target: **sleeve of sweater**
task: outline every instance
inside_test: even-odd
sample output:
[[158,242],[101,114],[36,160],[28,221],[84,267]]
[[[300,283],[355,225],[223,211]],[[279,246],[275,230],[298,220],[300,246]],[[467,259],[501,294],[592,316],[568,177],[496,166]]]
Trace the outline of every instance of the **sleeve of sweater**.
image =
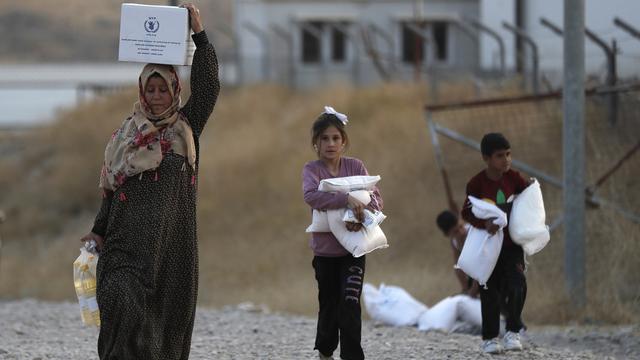
[[218,63],[216,53],[212,44],[210,43],[204,30],[199,33],[192,35],[196,48],[193,59],[190,78],[191,91],[191,95],[187,102],[181,110],[182,114],[187,118],[196,137],[199,137],[213,110],[219,94],[220,86],[218,71]]
[[466,190],[466,195],[465,200],[461,214],[463,219],[473,226],[480,229],[485,229],[485,220],[475,217],[471,209],[471,204],[467,197],[470,195],[481,199],[479,185],[474,177],[467,185]]
[[94,221],[94,225],[91,231],[92,232],[103,237],[105,236],[111,204],[113,196],[113,191],[103,190],[103,197],[101,205],[97,215]]
[[348,195],[343,193],[322,192],[317,190],[320,180],[317,171],[312,164],[306,164],[303,169],[302,175],[304,200],[311,208],[319,210],[334,209],[338,209],[347,207],[348,201]]

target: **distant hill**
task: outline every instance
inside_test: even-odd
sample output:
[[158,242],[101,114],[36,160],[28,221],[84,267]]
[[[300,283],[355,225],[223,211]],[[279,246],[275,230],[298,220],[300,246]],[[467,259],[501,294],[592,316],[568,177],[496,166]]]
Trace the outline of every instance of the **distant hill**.
[[[117,59],[118,39],[121,1],[107,0],[82,0],[50,1],[25,0],[18,2],[0,2],[0,31],[4,39],[0,42],[0,63],[31,62],[73,62],[96,61],[113,61]],[[231,11],[231,0],[198,1],[206,28],[213,32],[211,24],[221,23],[228,24]],[[170,1],[134,1],[138,3],[165,5]]]

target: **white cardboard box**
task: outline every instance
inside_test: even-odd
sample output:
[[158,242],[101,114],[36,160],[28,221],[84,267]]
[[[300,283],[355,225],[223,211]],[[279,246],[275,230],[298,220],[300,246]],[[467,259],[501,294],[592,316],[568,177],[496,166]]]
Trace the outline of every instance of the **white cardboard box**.
[[124,3],[121,7],[121,15],[119,49],[118,61],[125,61],[179,65],[191,65],[195,46],[192,39],[188,19],[188,9],[170,6],[159,6]]

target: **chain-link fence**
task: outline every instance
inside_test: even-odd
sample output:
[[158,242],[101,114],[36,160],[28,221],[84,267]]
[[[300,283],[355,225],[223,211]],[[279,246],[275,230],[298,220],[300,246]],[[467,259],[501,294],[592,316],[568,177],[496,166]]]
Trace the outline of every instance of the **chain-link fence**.
[[[623,87],[589,90],[585,99],[586,160],[587,238],[587,284],[597,301],[608,301],[612,298],[637,301],[640,296],[637,286],[630,285],[637,281],[639,267],[636,259],[640,252],[640,182],[636,181],[640,173],[640,84]],[[490,132],[502,132],[512,145],[513,166],[525,175],[538,178],[542,187],[548,224],[555,230],[562,225],[562,150],[562,93],[549,93],[543,95],[488,99],[476,101],[427,106],[425,112],[439,168],[443,177],[449,208],[458,211],[464,199],[467,181],[485,167],[479,149],[479,142],[483,135]],[[546,250],[535,256],[534,276],[545,278],[550,289],[561,292],[562,284],[556,283],[563,278],[552,274],[563,272],[563,237],[562,231],[552,231],[552,240]],[[610,119],[609,103],[613,95],[617,103],[616,119]]]

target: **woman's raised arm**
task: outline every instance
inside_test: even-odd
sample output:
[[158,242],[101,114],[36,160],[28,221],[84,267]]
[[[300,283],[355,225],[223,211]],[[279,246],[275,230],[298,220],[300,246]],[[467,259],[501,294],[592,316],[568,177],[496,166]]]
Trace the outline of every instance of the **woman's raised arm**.
[[197,8],[191,4],[186,4],[183,6],[189,10],[191,27],[194,32],[192,36],[196,47],[192,64],[190,80],[191,91],[191,95],[184,107],[180,110],[188,120],[196,137],[199,137],[204,127],[214,108],[220,89],[220,85],[218,73],[218,62],[214,47],[209,41],[201,22],[199,12]]

